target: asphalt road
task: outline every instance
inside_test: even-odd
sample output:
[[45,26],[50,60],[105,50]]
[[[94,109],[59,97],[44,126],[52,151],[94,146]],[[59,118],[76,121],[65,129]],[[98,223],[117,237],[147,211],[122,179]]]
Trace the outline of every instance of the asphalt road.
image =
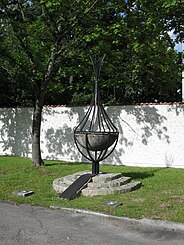
[[13,204],[4,202],[0,202],[0,245],[79,245],[156,245],[158,244],[163,245],[184,245],[184,226],[179,226],[179,230],[175,229],[175,226],[168,226],[164,227],[163,224],[157,223],[154,225],[148,222],[143,222],[127,219],[122,219],[89,213],[87,213],[61,209],[61,210],[39,207],[35,207],[28,205],[23,205],[17,206]]

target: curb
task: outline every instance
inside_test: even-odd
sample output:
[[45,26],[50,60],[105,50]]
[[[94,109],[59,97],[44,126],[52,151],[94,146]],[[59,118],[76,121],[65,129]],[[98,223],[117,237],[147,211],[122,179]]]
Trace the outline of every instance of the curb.
[[132,223],[136,223],[141,225],[154,227],[155,229],[171,231],[180,232],[184,233],[184,224],[180,223],[167,221],[161,220],[154,220],[145,218],[139,219],[124,217],[115,216],[97,212],[86,210],[81,209],[69,208],[58,206],[52,206],[51,204],[50,208],[56,210],[62,210],[71,211],[77,213],[92,215],[94,215],[102,217],[111,219],[115,219],[125,221]]

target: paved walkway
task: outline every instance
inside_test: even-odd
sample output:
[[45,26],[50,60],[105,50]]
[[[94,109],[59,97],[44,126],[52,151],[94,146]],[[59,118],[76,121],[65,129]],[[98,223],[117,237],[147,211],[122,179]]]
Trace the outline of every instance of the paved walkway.
[[144,220],[140,221],[123,218],[117,218],[100,214],[92,213],[76,210],[58,209],[55,206],[55,209],[39,207],[35,207],[28,205],[23,205],[17,206],[11,203],[4,202],[0,202],[0,244],[3,245],[79,245],[150,245],[184,245],[184,225],[167,222],[156,222],[148,220]]

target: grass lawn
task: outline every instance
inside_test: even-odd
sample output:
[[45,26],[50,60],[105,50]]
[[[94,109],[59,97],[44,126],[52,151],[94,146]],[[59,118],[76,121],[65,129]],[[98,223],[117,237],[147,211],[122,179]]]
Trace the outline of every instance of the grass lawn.
[[[103,165],[100,167],[100,171],[109,172],[122,172],[125,176],[129,176],[136,180],[141,181],[143,185],[140,189],[128,193],[103,196],[87,197],[81,196],[72,200],[59,200],[58,195],[52,187],[53,179],[86,170],[91,170],[91,164],[71,163],[65,163],[57,161],[45,161],[46,165],[43,167],[38,167],[32,166],[31,159],[16,157],[0,156],[0,200],[10,200],[19,203],[27,203],[32,205],[47,206],[53,205],[91,210],[119,216],[124,216],[134,218],[144,218],[159,219],[184,223],[184,169],[162,168],[148,168],[117,166],[111,166]],[[35,194],[28,197],[16,197],[11,193],[18,190],[32,190]],[[122,205],[117,207],[108,207],[103,204],[108,201],[116,201],[122,203]]]

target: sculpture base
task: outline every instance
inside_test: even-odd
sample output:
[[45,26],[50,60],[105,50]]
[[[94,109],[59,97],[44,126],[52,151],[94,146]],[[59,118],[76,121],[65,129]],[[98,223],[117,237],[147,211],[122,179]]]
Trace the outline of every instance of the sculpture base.
[[[114,194],[116,193],[121,194],[125,192],[128,192],[133,191],[141,187],[141,182],[135,182],[131,181],[131,177],[123,176],[123,174],[121,173],[99,173],[99,174],[93,177],[92,177],[91,181],[86,184],[81,190],[79,194],[82,193],[82,195],[87,196],[92,196],[103,195]],[[85,172],[75,173],[75,174],[56,179],[55,179],[53,183],[53,187],[57,192],[61,193],[65,191],[71,184],[82,175],[86,174],[90,174],[89,173],[88,171],[83,171]]]

